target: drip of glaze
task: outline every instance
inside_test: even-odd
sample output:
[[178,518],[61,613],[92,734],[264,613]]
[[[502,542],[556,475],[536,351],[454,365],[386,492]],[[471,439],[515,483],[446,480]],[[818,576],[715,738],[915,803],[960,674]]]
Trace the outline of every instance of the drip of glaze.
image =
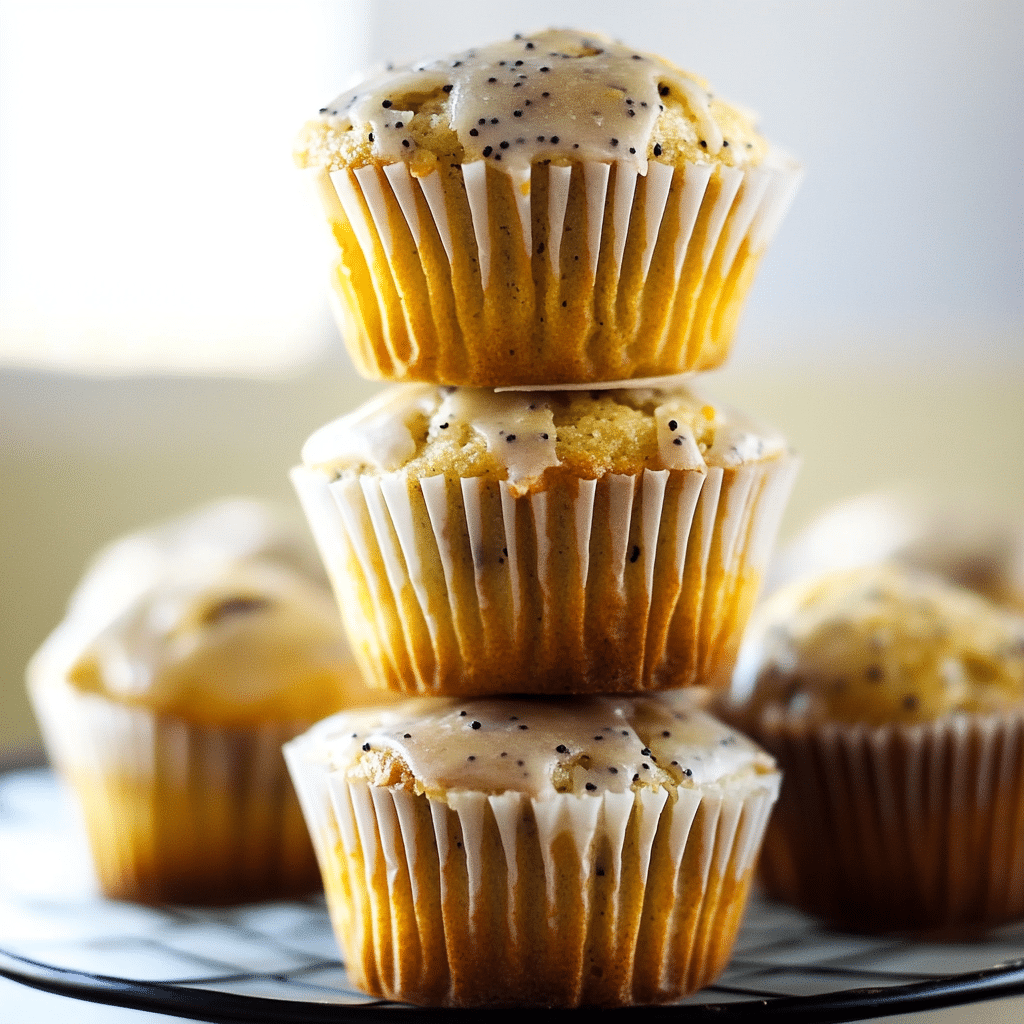
[[570,698],[420,698],[386,708],[342,713],[324,721],[306,736],[312,756],[327,760],[338,770],[356,769],[365,756],[384,750],[400,758],[422,790],[429,794],[446,791],[521,792],[535,799],[554,798],[559,791],[583,795],[628,792],[636,786],[694,788],[772,772],[772,759],[746,737],[699,710],[693,697],[683,690],[651,696],[582,696]]
[[323,119],[365,125],[376,156],[389,161],[408,159],[417,147],[409,128],[424,97],[446,92],[448,121],[465,153],[464,163],[483,160],[507,172],[521,171],[536,160],[564,158],[619,162],[640,175],[646,174],[648,145],[666,95],[680,96],[709,155],[720,153],[725,139],[710,109],[710,96],[704,83],[656,56],[642,53],[599,35],[567,30],[548,31],[394,69],[339,97],[320,112]]

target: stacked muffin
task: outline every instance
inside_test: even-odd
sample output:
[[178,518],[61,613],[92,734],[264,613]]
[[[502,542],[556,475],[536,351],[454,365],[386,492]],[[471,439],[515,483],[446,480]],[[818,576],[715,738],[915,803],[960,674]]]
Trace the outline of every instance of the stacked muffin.
[[782,438],[702,395],[674,375],[717,366],[726,355],[746,287],[800,174],[763,141],[747,115],[711,96],[704,83],[663,61],[596,36],[553,30],[388,72],[323,109],[302,135],[299,158],[317,184],[336,243],[333,290],[344,336],[362,372],[401,383],[310,437],[293,478],[336,591],[353,647],[368,682],[420,698],[403,705],[331,717],[286,748],[353,981],[376,994],[432,1005],[619,1005],[672,1000],[710,982],[727,961],[778,777],[771,759],[743,737],[703,714],[691,693],[726,683],[796,465]]

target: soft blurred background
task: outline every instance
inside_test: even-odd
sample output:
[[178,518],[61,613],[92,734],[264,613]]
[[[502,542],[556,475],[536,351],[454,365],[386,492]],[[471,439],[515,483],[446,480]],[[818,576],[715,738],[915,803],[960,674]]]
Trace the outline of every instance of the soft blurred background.
[[707,76],[716,91],[758,111],[765,134],[803,159],[807,178],[754,286],[731,361],[707,381],[710,392],[779,425],[805,458],[783,530],[790,534],[828,502],[872,487],[908,482],[971,492],[1024,517],[1024,183],[1024,13],[1016,0],[857,0],[747,0],[641,5],[523,0],[508,6],[470,0],[258,3],[3,3],[0,13],[0,595],[0,755],[39,742],[23,691],[23,664],[55,623],[90,554],[105,540],[223,494],[256,493],[296,506],[285,475],[310,431],[373,393],[377,386],[354,377],[326,308],[323,228],[289,155],[299,125],[366,67],[452,50],[555,23],[601,30]]

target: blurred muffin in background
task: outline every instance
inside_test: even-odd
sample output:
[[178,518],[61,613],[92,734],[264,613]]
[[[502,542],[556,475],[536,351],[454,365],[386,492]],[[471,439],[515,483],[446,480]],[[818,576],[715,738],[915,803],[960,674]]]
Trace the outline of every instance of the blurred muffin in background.
[[766,587],[772,589],[800,578],[832,570],[892,560],[927,571],[1024,612],[1024,508],[1016,515],[999,511],[978,500],[941,498],[918,492],[896,490],[865,493],[845,500],[825,511],[776,555]]
[[782,794],[766,838],[760,873],[769,892],[844,929],[964,936],[1024,915],[1024,618],[967,590],[904,567],[885,564],[828,574],[779,590],[756,611],[727,716],[775,755],[784,773]]
[[28,688],[52,763],[74,792],[82,810],[101,888],[109,896],[150,902],[223,903],[300,894],[318,888],[318,871],[281,753],[281,744],[337,709],[371,701],[352,661],[327,580],[306,537],[258,502],[236,500],[217,503],[182,518],[117,541],[97,556],[71,597],[66,616],[28,664]]

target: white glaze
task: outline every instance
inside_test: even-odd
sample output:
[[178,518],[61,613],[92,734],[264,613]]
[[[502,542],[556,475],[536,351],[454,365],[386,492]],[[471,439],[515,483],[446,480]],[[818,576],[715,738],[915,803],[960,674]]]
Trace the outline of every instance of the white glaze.
[[[436,387],[432,385],[403,385],[387,389],[371,402],[317,430],[304,445],[301,458],[306,466],[335,473],[350,472],[397,473],[418,451],[411,425],[420,415],[429,417],[429,437],[436,438],[456,424],[467,423],[486,441],[487,448],[507,471],[507,480],[517,492],[539,479],[546,469],[558,465],[551,405],[552,391],[523,391]],[[731,467],[781,454],[785,449],[783,438],[736,411],[709,404],[701,395],[676,379],[670,388],[630,388],[639,400],[655,400],[660,456],[665,469],[702,470],[709,466]],[[701,422],[705,408],[714,422],[714,444],[703,450],[697,446],[691,421]]]
[[497,454],[507,469],[509,482],[514,485],[537,478],[549,467],[557,465],[555,450],[556,432],[549,404],[526,393],[495,393],[491,391],[466,388],[456,388],[448,391],[436,413],[431,417],[431,433],[440,434],[441,424],[456,422],[470,423],[486,439],[488,451]]
[[710,108],[710,95],[704,83],[660,58],[616,43],[601,35],[564,30],[551,30],[389,70],[345,93],[319,112],[328,123],[359,128],[371,135],[373,156],[389,162],[414,158],[418,143],[408,128],[416,113],[404,98],[424,96],[450,86],[446,119],[464,150],[466,162],[485,161],[512,174],[538,160],[561,158],[619,162],[635,173],[646,174],[648,150],[662,106],[661,88],[682,96],[693,125],[694,143],[701,139],[708,156],[722,152],[723,133]]
[[207,706],[241,706],[267,698],[293,683],[297,649],[303,650],[302,662],[313,674],[354,668],[325,573],[305,538],[258,502],[239,500],[217,503],[198,512],[120,540],[100,554],[70,599],[67,614],[29,663],[29,683],[44,688],[57,679],[66,679],[83,689],[157,709],[177,708],[202,678],[211,686]]
[[416,790],[435,796],[442,792],[522,793],[534,800],[552,800],[559,794],[555,783],[576,796],[626,792],[636,787],[675,789],[721,785],[770,772],[773,762],[758,746],[699,709],[692,695],[679,691],[650,696],[548,698],[418,699],[387,708],[345,712],[323,721],[294,743],[308,757],[321,759],[348,778],[360,778],[363,755],[384,749],[401,760],[414,777]]

